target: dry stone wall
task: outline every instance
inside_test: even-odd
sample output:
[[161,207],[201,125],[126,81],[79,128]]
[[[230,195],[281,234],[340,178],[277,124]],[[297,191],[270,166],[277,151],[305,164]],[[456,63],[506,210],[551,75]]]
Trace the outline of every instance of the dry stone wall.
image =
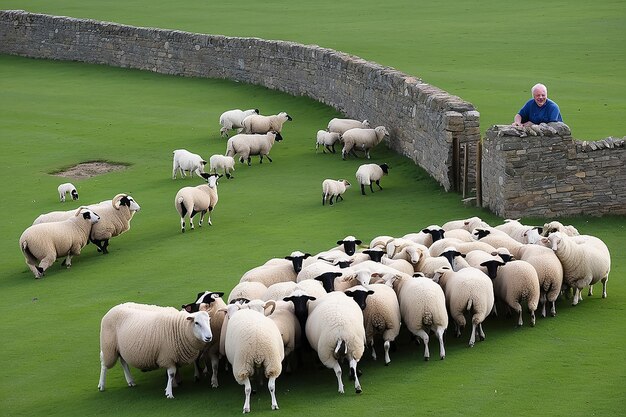
[[453,148],[463,143],[473,143],[472,150],[480,139],[479,114],[472,104],[402,72],[350,55],[314,45],[303,45],[291,42],[197,34],[182,31],[135,27],[98,21],[29,13],[22,11],[0,11],[0,53],[40,58],[78,61],[145,70],[181,76],[219,78],[260,85],[295,95],[307,96],[333,107],[350,118],[367,119],[374,125],[385,125],[391,133],[386,145],[420,165],[447,190],[460,188],[455,173],[464,168],[453,160]]
[[617,138],[609,138],[594,142],[586,142],[573,140],[568,126],[562,123],[552,123],[528,129],[517,129],[507,125],[496,125],[487,130],[483,145],[482,173],[483,205],[504,218],[537,217],[550,218],[579,215],[626,214],[626,140]]

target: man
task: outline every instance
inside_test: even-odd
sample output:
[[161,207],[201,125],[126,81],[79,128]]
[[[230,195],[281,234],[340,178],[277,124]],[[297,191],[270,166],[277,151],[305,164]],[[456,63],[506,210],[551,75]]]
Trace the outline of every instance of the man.
[[527,126],[535,124],[554,122],[562,122],[562,119],[558,105],[553,101],[547,98],[547,87],[544,85],[539,83],[532,87],[531,91],[533,98],[528,101],[514,117],[513,126]]

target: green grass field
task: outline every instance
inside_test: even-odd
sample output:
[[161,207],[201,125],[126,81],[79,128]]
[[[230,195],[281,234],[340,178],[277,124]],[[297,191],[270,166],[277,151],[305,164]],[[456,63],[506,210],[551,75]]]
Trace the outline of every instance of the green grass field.
[[[346,193],[344,201],[332,207],[321,207],[320,182],[328,177],[353,179],[359,161],[314,152],[314,133],[338,114],[332,109],[302,97],[292,97],[258,87],[223,81],[181,78],[101,66],[0,56],[0,139],[4,149],[0,157],[4,199],[0,199],[0,252],[5,256],[0,266],[0,358],[4,373],[0,381],[0,416],[156,415],[240,415],[244,392],[229,372],[221,371],[219,389],[211,389],[208,379],[193,384],[190,369],[184,368],[185,384],[174,391],[175,400],[164,399],[165,372],[133,373],[139,386],[127,388],[119,365],[110,370],[105,393],[97,392],[99,321],[111,306],[126,301],[178,306],[205,289],[229,291],[247,269],[297,249],[316,253],[350,233],[366,241],[379,234],[400,235],[452,219],[477,215],[494,225],[502,221],[488,211],[462,206],[459,195],[447,193],[415,165],[381,146],[372,151],[373,162],[388,162],[393,170],[381,181],[385,190],[362,198],[355,186]],[[617,2],[595,5],[579,2],[544,5],[536,17],[526,11],[512,19],[514,7],[491,2],[475,6],[457,2],[435,5],[406,2],[316,5],[242,2],[240,11],[196,1],[154,5],[147,2],[1,2],[3,7],[210,33],[294,40],[343,50],[416,75],[476,104],[485,124],[508,122],[536,80],[545,80],[577,137],[597,138],[626,132],[622,115],[625,108],[623,66],[624,6]],[[487,340],[467,349],[467,331],[460,340],[446,334],[447,360],[423,362],[423,348],[412,345],[403,331],[389,368],[366,355],[361,362],[363,394],[357,396],[345,377],[346,395],[337,394],[334,372],[311,365],[293,375],[282,375],[276,384],[280,411],[271,412],[268,391],[261,387],[251,404],[253,414],[313,416],[324,410],[346,416],[438,414],[448,416],[498,415],[619,416],[624,405],[626,301],[624,241],[626,222],[623,217],[565,219],[582,232],[603,238],[613,255],[607,300],[599,299],[599,288],[575,308],[560,300],[557,318],[539,319],[536,327],[515,329],[513,319],[491,318],[484,324]],[[126,170],[76,182],[83,203],[97,202],[129,191],[142,207],[129,232],[111,241],[110,255],[102,256],[89,244],[68,271],[57,262],[42,280],[34,280],[18,249],[18,237],[39,213],[78,206],[57,201],[56,186],[67,180],[48,173],[76,163],[98,159],[131,164]],[[217,121],[222,110],[256,106],[266,114],[287,110],[295,119],[284,127],[285,141],[272,149],[273,164],[236,165],[235,180],[220,180],[220,201],[212,216],[213,226],[182,234],[172,202],[178,188],[198,181],[171,179],[171,150],[185,147],[206,157],[226,150]],[[526,54],[512,42],[537,23],[559,37],[563,55],[539,66],[536,52]],[[588,44],[592,58],[585,58],[580,46]],[[523,219],[525,223],[540,224],[547,219]],[[464,29],[469,33],[460,39],[453,34]],[[432,358],[439,353],[431,340]]]

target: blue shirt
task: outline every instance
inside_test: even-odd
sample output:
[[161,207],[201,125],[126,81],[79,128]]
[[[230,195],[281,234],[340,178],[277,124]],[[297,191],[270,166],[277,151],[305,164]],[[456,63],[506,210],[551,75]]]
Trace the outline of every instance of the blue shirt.
[[561,122],[563,121],[561,116],[559,107],[554,101],[547,99],[545,104],[540,108],[533,99],[530,99],[522,108],[518,113],[522,118],[521,122],[524,123],[530,121],[535,124],[554,122]]

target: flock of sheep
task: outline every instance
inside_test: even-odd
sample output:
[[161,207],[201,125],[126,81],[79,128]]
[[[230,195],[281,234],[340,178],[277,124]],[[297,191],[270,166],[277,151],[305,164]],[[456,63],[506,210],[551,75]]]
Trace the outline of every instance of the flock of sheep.
[[382,341],[385,365],[391,363],[390,348],[403,326],[423,343],[425,360],[430,359],[429,338],[433,333],[439,343],[439,357],[446,358],[444,336],[451,319],[456,337],[461,336],[464,328],[471,326],[469,346],[485,338],[483,324],[491,314],[516,313],[516,326],[521,326],[523,311],[529,312],[531,326],[535,326],[535,310],[543,316],[556,316],[556,299],[561,295],[569,298],[572,289],[574,306],[582,299],[582,290],[599,282],[603,284],[602,298],[606,297],[606,285],[610,269],[610,254],[605,244],[596,237],[579,234],[573,227],[550,221],[542,227],[525,226],[514,219],[493,228],[476,217],[427,227],[400,237],[378,236],[366,244],[351,235],[337,242],[337,246],[313,255],[296,250],[284,258],[274,258],[244,273],[224,301],[224,292],[203,291],[181,309],[128,303],[113,307],[103,318],[101,330],[101,374],[98,388],[104,391],[106,373],[119,358],[129,387],[135,385],[128,366],[144,370],[167,368],[166,396],[172,399],[179,366],[194,363],[196,379],[211,368],[211,387],[218,387],[219,362],[226,357],[236,381],[244,387],[244,414],[250,411],[251,378],[259,369],[267,379],[272,409],[278,409],[274,387],[284,368],[289,369],[312,352],[321,363],[335,373],[339,392],[344,393],[342,362],[346,362],[356,393],[362,392],[358,364],[367,348],[375,361]]

